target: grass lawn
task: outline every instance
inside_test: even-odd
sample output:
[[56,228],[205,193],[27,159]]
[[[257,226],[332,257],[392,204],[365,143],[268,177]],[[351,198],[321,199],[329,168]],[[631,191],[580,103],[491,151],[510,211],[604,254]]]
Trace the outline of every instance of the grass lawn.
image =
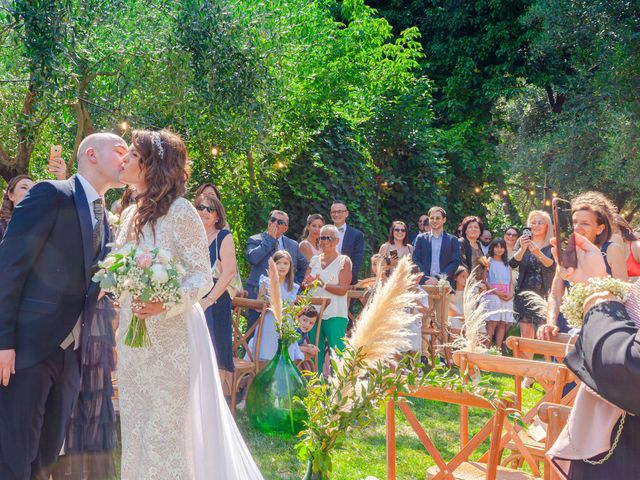
[[[385,427],[384,416],[381,412],[371,425],[349,435],[344,444],[343,449],[336,453],[333,476],[337,480],[360,480],[369,475],[382,479],[386,478],[385,461]],[[265,478],[269,480],[300,480],[304,472],[304,467],[297,458],[294,449],[296,438],[267,436],[252,429],[244,413],[239,411],[237,415],[237,422]],[[414,412],[447,460],[456,454],[458,446],[458,434],[459,412],[458,407],[414,398]],[[426,468],[434,463],[401,413],[397,410],[397,475],[400,480],[425,479]],[[523,390],[523,402],[527,408],[534,405],[544,393],[539,385],[535,384],[532,388]],[[491,415],[487,412],[475,411],[470,412],[471,434],[475,434]],[[501,385],[506,391],[513,391],[513,377],[493,375],[493,381],[498,389]]]

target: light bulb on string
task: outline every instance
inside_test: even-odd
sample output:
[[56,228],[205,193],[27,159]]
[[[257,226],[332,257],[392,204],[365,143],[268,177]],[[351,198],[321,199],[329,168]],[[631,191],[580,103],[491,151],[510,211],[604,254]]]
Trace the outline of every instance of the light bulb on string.
[[217,156],[219,152],[218,148],[214,146],[213,148],[212,146],[211,153],[213,156]]
[[129,126],[127,121],[125,120],[123,120],[120,124],[120,126],[121,130],[125,131],[127,130]]
[[481,191],[480,187],[475,187],[474,191],[476,192],[474,193],[480,193]]
[[547,200],[546,199],[545,204],[547,207],[551,206],[551,200]]
[[532,197],[533,196],[535,195],[535,191],[534,190],[530,190],[529,193]]
[[507,196],[507,192],[508,194],[507,190],[502,190],[502,194],[503,196]]
[[554,192],[553,191],[552,195],[555,199],[558,195],[558,193]]

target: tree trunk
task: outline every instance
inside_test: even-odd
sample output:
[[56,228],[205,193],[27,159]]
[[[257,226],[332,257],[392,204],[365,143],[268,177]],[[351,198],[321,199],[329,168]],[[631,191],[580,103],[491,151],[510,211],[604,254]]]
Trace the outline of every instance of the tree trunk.
[[551,85],[546,85],[545,89],[547,96],[548,101],[552,112],[557,114],[562,112],[563,105],[566,100],[566,96],[562,94],[555,94]]
[[78,101],[73,105],[76,112],[77,124],[76,137],[75,135],[73,152],[68,161],[67,170],[69,173],[77,160],[78,149],[83,139],[95,132],[86,103],[83,99],[85,92],[86,82],[84,79],[80,85],[78,93]]

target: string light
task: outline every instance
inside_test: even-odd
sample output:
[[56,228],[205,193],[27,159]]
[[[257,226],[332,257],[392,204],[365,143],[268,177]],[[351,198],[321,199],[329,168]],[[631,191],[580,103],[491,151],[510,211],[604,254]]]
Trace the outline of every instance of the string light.
[[556,192],[553,192],[552,195],[555,199],[558,195]]
[[535,195],[535,191],[534,190],[530,190],[529,193],[532,197],[533,196]]
[[285,165],[282,161],[278,161],[276,165],[276,166],[278,169],[282,169],[286,166]]
[[503,196],[507,196],[507,192],[508,194],[507,190],[502,190],[502,194]]
[[474,193],[480,193],[481,191],[480,187],[475,187],[474,191],[476,192]]
[[547,200],[546,199],[545,204],[547,207],[551,206],[551,200]]
[[214,146],[213,148],[212,146],[211,153],[213,156],[217,156],[219,152],[218,148]]
[[125,131],[127,130],[129,126],[127,121],[125,120],[126,121],[122,121],[120,125],[121,130]]

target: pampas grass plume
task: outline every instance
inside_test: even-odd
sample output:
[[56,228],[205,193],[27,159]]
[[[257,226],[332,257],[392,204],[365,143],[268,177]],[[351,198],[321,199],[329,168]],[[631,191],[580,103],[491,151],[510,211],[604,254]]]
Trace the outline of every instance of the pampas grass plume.
[[270,307],[269,308],[273,314],[277,324],[281,325],[283,316],[283,309],[279,276],[276,265],[272,258],[270,258],[268,267]]

